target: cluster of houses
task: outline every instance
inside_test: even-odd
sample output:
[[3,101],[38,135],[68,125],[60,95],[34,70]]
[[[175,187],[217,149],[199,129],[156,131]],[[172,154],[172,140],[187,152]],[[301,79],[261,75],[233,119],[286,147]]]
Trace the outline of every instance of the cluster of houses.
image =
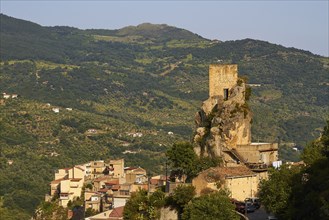
[[4,92],[3,91],[2,96],[0,99],[0,105],[4,105],[6,100],[13,99],[17,99],[18,97],[18,95],[16,94],[8,94]]
[[58,198],[59,206],[68,207],[69,203],[80,198],[84,198],[84,210],[91,209],[97,212],[107,213],[116,208],[125,206],[126,202],[130,197],[133,192],[143,189],[153,192],[159,187],[166,185],[166,177],[162,175],[151,177],[149,182],[146,170],[140,167],[124,167],[124,159],[119,159],[117,160],[110,160],[106,161],[102,160],[92,161],[84,164],[76,165],[72,167],[55,170],[54,179],[50,184],[50,194],[46,196],[46,201],[51,201],[52,198]]
[[12,94],[2,93],[4,99],[8,99],[12,98],[13,99],[18,98],[18,95],[16,94]]

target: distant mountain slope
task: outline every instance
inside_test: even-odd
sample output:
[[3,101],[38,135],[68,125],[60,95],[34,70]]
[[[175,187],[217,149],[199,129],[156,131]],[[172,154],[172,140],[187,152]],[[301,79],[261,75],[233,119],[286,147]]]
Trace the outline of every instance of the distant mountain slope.
[[127,27],[117,30],[116,35],[120,36],[139,35],[143,36],[145,38],[153,38],[160,42],[163,41],[167,41],[175,39],[176,40],[206,40],[200,36],[196,34],[194,34],[189,31],[182,29],[166,25],[167,24],[156,25],[149,23],[144,23],[136,26],[131,26]]
[[[301,130],[309,131],[321,126],[319,122],[324,120],[329,102],[328,85],[328,58],[317,56],[305,51],[273,44],[267,42],[249,39],[219,43],[210,41],[188,31],[165,25],[155,25],[147,23],[115,30],[81,30],[69,27],[45,27],[26,21],[17,19],[1,14],[1,47],[0,54],[2,60],[26,59],[38,61],[30,67],[32,73],[37,70],[38,78],[33,75],[22,75],[24,81],[18,82],[12,76],[21,65],[7,66],[8,71],[3,72],[5,79],[1,83],[3,88],[11,91],[22,92],[28,97],[49,102],[53,99],[58,100],[58,104],[79,102],[83,99],[91,100],[98,102],[105,99],[110,94],[104,94],[104,88],[123,95],[113,97],[117,99],[131,97],[133,103],[133,97],[137,98],[136,93],[141,94],[145,91],[157,90],[174,98],[199,102],[207,98],[207,68],[209,64],[218,60],[229,63],[238,63],[240,75],[247,75],[251,84],[261,84],[261,87],[254,88],[254,95],[250,105],[259,113],[255,115],[254,134],[262,139],[274,140],[273,138],[302,143],[311,138],[296,134],[289,134],[293,129],[287,129],[291,124],[291,120],[298,125],[299,117],[309,117],[310,123],[318,126],[305,127]],[[260,124],[268,119],[258,120],[266,109],[272,109],[273,119],[268,126],[276,127],[274,135],[272,128],[265,134],[260,135],[264,130]],[[39,59],[83,68],[68,68],[62,65],[58,65],[61,69],[54,69],[48,70],[37,65]],[[44,85],[39,83],[46,81],[53,86],[56,90],[47,90]],[[33,86],[36,88],[32,91],[21,89]],[[57,92],[56,88],[62,88],[61,94]]]

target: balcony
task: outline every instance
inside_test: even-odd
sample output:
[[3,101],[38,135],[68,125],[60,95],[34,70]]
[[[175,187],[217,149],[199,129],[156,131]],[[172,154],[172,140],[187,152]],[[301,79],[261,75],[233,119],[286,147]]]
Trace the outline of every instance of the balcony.
[[67,194],[60,194],[60,200],[69,200],[69,195]]

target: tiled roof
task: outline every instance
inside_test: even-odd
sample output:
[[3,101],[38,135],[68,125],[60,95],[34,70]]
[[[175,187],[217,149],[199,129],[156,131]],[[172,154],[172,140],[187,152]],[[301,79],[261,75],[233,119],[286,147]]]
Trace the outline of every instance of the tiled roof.
[[94,182],[98,182],[109,179],[111,178],[108,176],[102,176],[97,178],[96,179],[95,177]]
[[124,170],[133,170],[139,168],[137,167],[125,167]]
[[123,216],[123,214],[124,206],[119,207],[115,208],[114,208],[112,212],[111,212],[109,216],[111,218],[109,219],[116,218],[122,218]]
[[250,176],[255,175],[255,173],[245,166],[240,166],[236,167],[220,167],[210,168],[206,170],[199,174],[201,175],[209,182],[215,181],[216,178],[224,178],[237,177]]
[[98,192],[106,192],[110,189],[104,188],[100,189],[99,188]]
[[114,190],[119,190],[120,189],[120,185],[114,185],[114,187],[113,185],[111,189]]
[[111,180],[104,183],[107,185],[115,185],[119,184],[119,179],[114,179],[116,180]]
[[159,179],[151,179],[150,182],[150,184],[155,185],[157,185],[159,183]]
[[51,181],[51,184],[55,184],[60,183],[63,179],[64,181],[64,178],[60,178],[62,179],[59,179]]

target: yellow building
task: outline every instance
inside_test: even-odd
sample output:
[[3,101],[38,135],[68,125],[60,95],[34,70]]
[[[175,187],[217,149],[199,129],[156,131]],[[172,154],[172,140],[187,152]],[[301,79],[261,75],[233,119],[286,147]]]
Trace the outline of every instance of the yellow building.
[[251,197],[256,197],[258,190],[258,185],[261,179],[266,177],[262,174],[253,172],[248,168],[244,166],[239,166],[235,167],[221,167],[211,168],[206,170],[202,172],[192,181],[192,185],[196,188],[197,195],[199,195],[206,191],[210,189],[212,190],[227,189],[231,193],[231,197],[242,201],[246,198]]
[[91,176],[92,178],[96,178],[102,176],[103,174],[104,169],[105,171],[106,166],[105,162],[102,160],[97,160],[99,161],[94,161],[90,162],[90,168]]
[[122,178],[126,177],[124,175],[124,159],[120,159],[116,160],[110,160],[109,165],[112,170],[113,171],[109,174],[111,175],[115,178]]
[[101,211],[101,201],[102,199],[101,194],[93,191],[86,191],[84,197],[85,195],[85,209],[86,211],[89,207],[90,208],[98,212]]
[[84,182],[85,174],[85,170],[80,166],[75,166],[71,168],[67,168],[59,169],[55,172],[55,180],[50,183],[50,196],[52,197],[58,194],[59,194],[59,205],[64,206],[62,207],[67,207],[67,205],[70,200],[72,201],[76,198],[81,196],[82,189]]
[[137,168],[133,167],[128,167],[124,169],[126,179],[126,183],[137,183],[141,184],[143,183],[147,183],[148,178],[147,180],[146,170],[142,168],[138,167]]

